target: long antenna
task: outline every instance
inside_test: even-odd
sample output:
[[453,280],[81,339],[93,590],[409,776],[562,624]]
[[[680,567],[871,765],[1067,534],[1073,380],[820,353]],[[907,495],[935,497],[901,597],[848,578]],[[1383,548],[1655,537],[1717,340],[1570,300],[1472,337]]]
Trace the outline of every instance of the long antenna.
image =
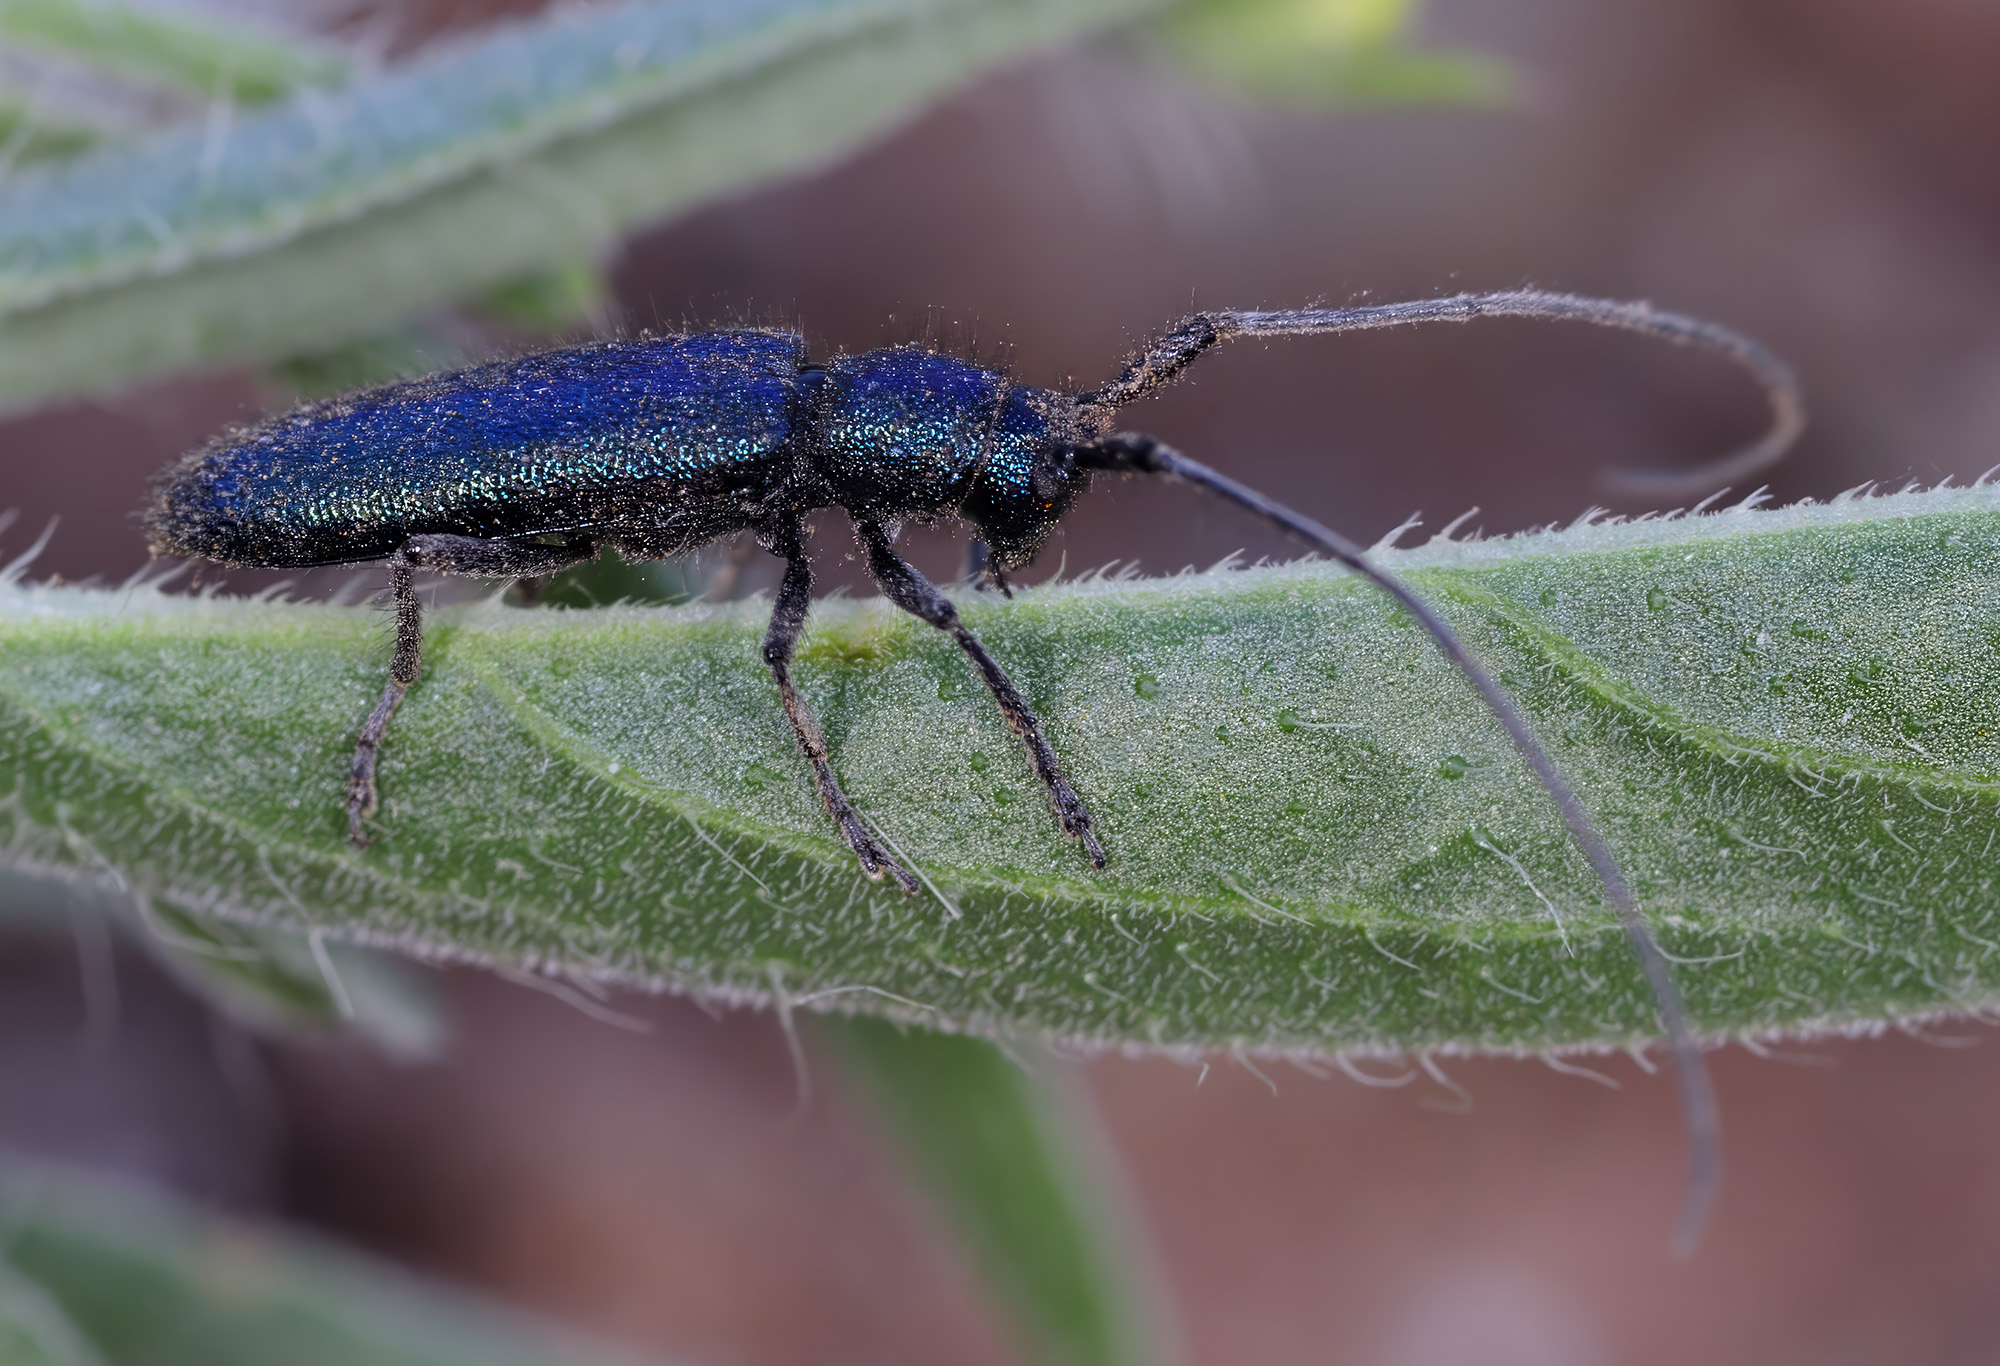
[[1710,1077],[1668,962],[1635,902],[1628,882],[1613,852],[1518,708],[1436,612],[1396,577],[1374,565],[1358,546],[1321,524],[1145,435],[1119,432],[1077,452],[1080,465],[1091,468],[1160,475],[1204,489],[1235,504],[1349,568],[1388,594],[1423,626],[1449,661],[1473,683],[1554,801],[1571,836],[1593,867],[1629,938],[1649,984],[1675,1059],[1690,1147],[1688,1183],[1674,1238],[1677,1255],[1691,1254],[1720,1185],[1720,1116]]
[[1747,372],[1764,390],[1773,421],[1764,436],[1738,452],[1688,471],[1618,470],[1606,479],[1622,492],[1674,497],[1690,489],[1722,486],[1759,472],[1777,460],[1803,430],[1805,410],[1799,383],[1790,367],[1758,342],[1721,325],[1639,303],[1533,290],[1520,290],[1344,308],[1271,311],[1227,311],[1195,314],[1159,337],[1128,362],[1122,375],[1096,392],[1078,396],[1085,405],[1119,408],[1171,381],[1207,348],[1231,337],[1330,334],[1430,322],[1467,322],[1486,315],[1574,321],[1634,332],[1717,354]]
[[[1629,331],[1708,351],[1737,365],[1761,386],[1772,417],[1763,437],[1730,456],[1684,473],[1620,470],[1612,481],[1627,491],[1668,493],[1737,480],[1771,465],[1794,442],[1804,425],[1806,406],[1792,369],[1758,342],[1718,324],[1636,303],[1530,289],[1333,309],[1210,312],[1189,316],[1129,359],[1117,379],[1076,399],[1099,430],[1109,429],[1115,410],[1169,383],[1210,347],[1232,337],[1328,334],[1429,322],[1465,322],[1487,315],[1566,320]],[[1373,564],[1359,547],[1318,523],[1144,435],[1114,432],[1076,450],[1079,467],[1160,475],[1196,486],[1234,503],[1368,579],[1412,614],[1451,662],[1473,683],[1549,793],[1573,839],[1595,870],[1636,952],[1676,1059],[1690,1148],[1688,1185],[1673,1244],[1683,1256],[1692,1250],[1720,1185],[1720,1123],[1713,1088],[1672,973],[1613,852],[1519,710],[1437,614],[1398,579]]]

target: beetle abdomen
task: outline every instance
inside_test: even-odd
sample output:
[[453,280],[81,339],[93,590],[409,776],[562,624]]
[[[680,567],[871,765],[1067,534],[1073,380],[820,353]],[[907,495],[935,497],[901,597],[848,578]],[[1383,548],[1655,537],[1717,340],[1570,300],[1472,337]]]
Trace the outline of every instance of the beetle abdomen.
[[735,530],[755,519],[752,509],[787,483],[793,397],[804,348],[795,333],[737,331],[566,348],[348,395],[266,420],[192,454],[162,473],[148,519],[155,554],[204,557],[234,565],[288,568],[386,557],[412,534],[441,533],[488,538],[579,530],[599,540],[635,540],[660,555]]

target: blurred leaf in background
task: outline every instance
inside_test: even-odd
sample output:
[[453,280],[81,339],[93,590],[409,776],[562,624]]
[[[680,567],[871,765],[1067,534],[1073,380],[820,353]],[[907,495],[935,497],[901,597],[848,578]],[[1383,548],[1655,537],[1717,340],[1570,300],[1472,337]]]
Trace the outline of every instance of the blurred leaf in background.
[[0,1360],[11,1366],[406,1366],[644,1366],[640,1357],[584,1343],[553,1328],[379,1264],[276,1231],[191,1211],[161,1196],[46,1168],[0,1162]]
[[339,91],[310,90],[265,110],[163,131],[53,165],[19,168],[0,184],[0,406],[20,406],[198,366],[318,351],[375,336],[426,309],[492,292],[503,310],[524,281],[545,280],[599,257],[621,233],[847,150],[999,62],[1154,11],[1158,0],[656,0],[624,6],[558,12],[437,49]]
[[1057,1366],[1157,1366],[1176,1358],[1160,1306],[1149,1302],[1149,1259],[1102,1161],[1101,1140],[1082,1097],[1033,1073],[988,1041],[862,1018],[826,1021],[822,1027],[887,1131],[1020,1328],[1033,1359]]
[[245,1025],[266,1033],[351,1031],[394,1058],[405,1061],[430,1060],[443,1054],[447,1025],[418,967],[387,953],[315,934],[271,926],[248,926],[154,908],[145,939],[148,946],[183,983]]
[[72,158],[136,136],[161,123],[206,120],[211,132],[234,119],[236,107],[272,102],[305,87],[331,89],[349,80],[355,65],[327,45],[247,29],[240,23],[161,5],[124,5],[75,0],[0,0],[0,48],[10,59],[0,67],[0,177],[10,168]]
[[352,64],[328,50],[245,31],[243,25],[159,5],[134,5],[77,0],[0,0],[0,39],[12,47],[66,59],[81,66],[211,102],[251,104],[279,99],[302,86],[335,87],[348,80]]
[[30,163],[41,160],[59,160],[83,152],[98,142],[104,133],[92,124],[39,109],[29,102],[16,96],[0,95],[0,164]]
[[[321,355],[353,343],[368,347],[422,310],[477,298],[502,321],[607,320],[590,267],[622,233],[849,149],[982,71],[1041,47],[1161,14],[1165,0],[684,0],[558,12],[448,44],[365,78],[332,57],[171,14],[56,0],[0,0],[0,22],[17,41],[205,97],[205,114],[92,151],[84,128],[26,104],[13,116],[16,171],[0,182],[0,406],[14,407],[203,365]],[[1403,42],[1413,8],[1404,0],[1187,0],[1160,19],[1157,34],[1188,68],[1258,98],[1317,102],[1494,100],[1508,89],[1503,66],[1471,55],[1412,52]],[[20,162],[78,151],[58,166]],[[232,106],[291,95],[265,110]]]
[[[183,986],[234,1022],[267,1035],[354,1034],[399,1061],[429,1061],[443,1054],[448,1026],[423,968],[401,957],[335,938],[269,925],[251,925],[189,914],[122,891],[116,879],[96,884],[80,879],[37,879],[0,864],[0,933],[32,935],[82,924],[89,938],[107,930],[145,952]],[[85,1009],[116,1011],[107,999]]]
[[1251,99],[1308,106],[1430,103],[1492,105],[1507,103],[1518,87],[1514,71],[1501,60],[1479,53],[1429,51],[1411,46],[1408,38],[1418,7],[1415,0],[1185,0],[1160,19],[1152,30],[1173,58],[1195,76]]
[[268,366],[267,374],[297,401],[304,402],[469,364],[478,356],[463,328],[452,326],[447,318],[416,320],[390,330],[335,345],[296,352]]

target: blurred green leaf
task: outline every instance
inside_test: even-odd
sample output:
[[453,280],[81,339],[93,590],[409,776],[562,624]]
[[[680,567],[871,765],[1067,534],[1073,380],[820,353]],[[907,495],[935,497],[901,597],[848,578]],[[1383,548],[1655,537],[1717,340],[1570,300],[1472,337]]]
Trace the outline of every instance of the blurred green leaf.
[[554,265],[534,274],[498,284],[480,294],[478,304],[490,318],[523,334],[542,335],[578,327],[602,328],[610,314],[610,292],[602,270],[594,261],[582,260]]
[[41,1285],[17,1272],[0,1257],[0,1362],[10,1366],[109,1366],[53,1295]]
[[303,85],[334,86],[347,78],[349,64],[329,52],[246,32],[241,25],[199,19],[161,5],[136,6],[80,0],[0,0],[0,41],[57,54],[97,68],[188,93],[201,99],[250,102],[274,100]]
[[457,339],[446,335],[441,329],[414,322],[394,330],[333,346],[294,353],[271,365],[267,374],[301,401],[308,401],[464,365],[475,359]]
[[189,988],[242,1023],[268,1033],[352,1031],[401,1061],[429,1060],[442,1054],[447,1030],[441,1008],[416,967],[380,951],[331,939],[319,932],[200,919],[170,907],[149,909],[148,945]]
[[18,165],[73,156],[96,144],[104,134],[100,128],[53,114],[17,98],[0,95],[0,163]]
[[147,952],[188,989],[240,1023],[268,1033],[354,1032],[400,1060],[430,1059],[442,1053],[447,1024],[421,967],[388,953],[308,931],[200,918],[123,893],[116,878],[98,886],[73,878],[34,877],[0,865],[0,931],[60,934],[73,918],[112,928]]
[[1417,50],[1408,46],[1407,31],[1418,7],[1417,0],[1185,0],[1154,23],[1151,30],[1181,64],[1197,76],[1235,92],[1260,100],[1317,105],[1431,103],[1494,105],[1511,99],[1517,84],[1511,66],[1482,54]]
[[[383,332],[330,346],[311,348],[282,358],[268,367],[267,374],[298,401],[309,401],[471,364],[509,349],[505,342],[544,341],[569,329],[593,335],[609,331],[610,300],[601,270],[592,262],[576,262],[490,288],[475,298],[476,320],[456,311],[442,311],[404,321]],[[489,323],[510,335],[493,337]],[[685,601],[686,593],[664,600]]]
[[226,130],[179,128],[0,181],[0,407],[82,392],[194,365],[320,351],[374,335],[425,309],[591,260],[625,230],[838,154],[998,62],[1158,8],[1153,0],[650,0],[616,9],[560,9],[333,92],[305,91],[283,106],[235,117]]
[[1018,1324],[1035,1359],[1065,1366],[1135,1366],[1163,1361],[1163,1345],[1149,1336],[1154,1326],[1135,1284],[1148,1261],[1089,1151],[1096,1128],[1075,1099],[1029,1073],[986,1041],[857,1017],[828,1024],[825,1030],[881,1121]]
[[635,1356],[583,1344],[548,1327],[390,1268],[266,1228],[190,1211],[160,1196],[52,1170],[9,1164],[0,1166],[0,1362],[81,1366],[640,1366]]

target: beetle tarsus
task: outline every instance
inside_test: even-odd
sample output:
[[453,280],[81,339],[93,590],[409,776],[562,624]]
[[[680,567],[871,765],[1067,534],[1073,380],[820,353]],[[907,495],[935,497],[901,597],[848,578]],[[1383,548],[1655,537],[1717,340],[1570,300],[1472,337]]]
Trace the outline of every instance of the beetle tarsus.
[[880,881],[885,872],[897,883],[905,896],[915,896],[923,886],[914,875],[902,866],[866,828],[850,808],[844,816],[837,816],[836,821],[859,860],[866,875],[872,880]]
[[371,747],[357,752],[346,787],[347,795],[348,842],[358,849],[365,849],[374,841],[363,823],[374,815],[378,807],[377,792],[373,773],[375,750]]
[[1076,795],[1064,784],[1057,799],[1056,813],[1066,832],[1079,840],[1093,868],[1102,871],[1107,865],[1107,858],[1094,832],[1090,815]]

